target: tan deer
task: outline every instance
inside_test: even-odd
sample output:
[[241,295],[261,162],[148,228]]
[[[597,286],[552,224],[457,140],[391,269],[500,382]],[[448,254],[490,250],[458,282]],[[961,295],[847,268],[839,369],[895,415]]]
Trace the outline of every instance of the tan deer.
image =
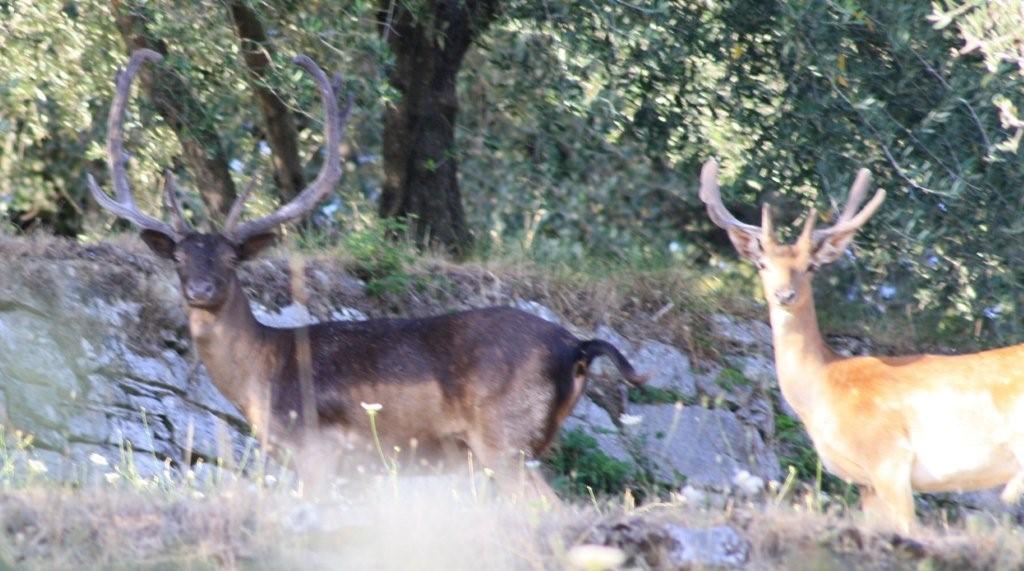
[[380,404],[377,423],[385,451],[414,442],[420,454],[428,455],[452,448],[472,451],[480,466],[499,469],[521,453],[533,458],[546,450],[585,387],[587,367],[596,356],[609,356],[629,381],[643,382],[614,346],[599,340],[580,341],[561,326],[509,307],[488,308],[418,319],[379,319],[356,322],[330,322],[289,329],[270,328],[256,320],[235,271],[238,264],[249,260],[274,241],[274,228],[305,215],[331,191],[341,175],[339,149],[347,108],[340,112],[333,89],[325,74],[305,55],[294,60],[316,79],[325,107],[325,158],[319,176],[293,200],[268,216],[240,224],[246,191],[232,207],[221,233],[200,233],[189,227],[178,205],[173,177],[168,172],[164,187],[165,205],[173,220],[170,225],[140,212],[134,202],[124,166],[122,124],[132,79],[145,61],[161,61],[157,53],[144,49],[134,53],[125,71],[118,74],[116,92],[109,116],[107,150],[116,199],[110,198],[89,176],[90,191],[101,206],[140,227],[142,240],[159,256],[175,261],[187,310],[191,337],[216,387],[241,410],[259,433],[295,439],[316,431],[334,430],[364,443],[373,440],[364,403]]
[[825,467],[840,478],[861,485],[865,511],[906,532],[915,521],[913,492],[943,492],[977,490],[1006,484],[1001,497],[1008,503],[1016,502],[1024,488],[1024,345],[956,356],[918,355],[895,357],[840,357],[827,346],[818,328],[811,283],[815,270],[838,259],[848,248],[854,236],[883,203],[886,194],[881,188],[859,213],[870,182],[870,172],[861,169],[850,190],[847,202],[834,226],[815,230],[816,213],[812,208],[794,245],[780,245],[775,239],[769,206],[763,205],[761,228],[738,221],[723,205],[717,180],[717,163],[710,159],[702,169],[700,196],[713,223],[726,230],[738,253],[757,265],[770,312],[777,374],[782,394],[802,420]]

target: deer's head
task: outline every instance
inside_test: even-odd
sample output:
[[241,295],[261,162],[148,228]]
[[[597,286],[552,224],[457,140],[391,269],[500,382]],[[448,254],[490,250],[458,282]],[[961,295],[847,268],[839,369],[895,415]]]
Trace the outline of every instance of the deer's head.
[[150,50],[142,49],[134,52],[126,68],[117,74],[115,96],[109,113],[107,141],[108,164],[117,199],[107,196],[90,174],[87,178],[91,193],[103,208],[135,224],[141,231],[141,237],[151,250],[161,257],[174,261],[180,278],[182,294],[189,306],[213,311],[223,305],[237,278],[235,270],[239,263],[252,258],[274,241],[277,226],[304,216],[331,191],[341,176],[340,143],[351,102],[340,111],[332,85],[322,70],[308,57],[299,55],[293,61],[312,75],[318,85],[325,107],[325,158],[318,177],[291,201],[265,217],[245,222],[240,222],[245,203],[254,186],[255,178],[232,205],[222,230],[215,233],[198,232],[187,223],[177,199],[178,191],[171,170],[165,172],[163,191],[164,205],[171,215],[171,225],[142,213],[135,204],[125,171],[126,157],[123,148],[123,125],[126,105],[132,80],[146,61],[160,62],[163,57]]
[[758,268],[767,301],[771,306],[786,308],[800,307],[811,300],[811,279],[815,270],[838,259],[847,249],[856,233],[878,209],[885,197],[885,191],[880,188],[864,208],[858,211],[870,183],[870,173],[865,169],[860,170],[850,190],[846,204],[835,224],[827,228],[815,229],[816,212],[813,208],[808,212],[802,231],[795,243],[788,245],[778,243],[775,238],[769,204],[762,206],[762,223],[760,227],[741,222],[726,209],[722,201],[717,180],[718,163],[711,158],[702,168],[701,176],[700,199],[706,204],[708,215],[716,225],[726,230],[734,246],[741,256],[753,262]]

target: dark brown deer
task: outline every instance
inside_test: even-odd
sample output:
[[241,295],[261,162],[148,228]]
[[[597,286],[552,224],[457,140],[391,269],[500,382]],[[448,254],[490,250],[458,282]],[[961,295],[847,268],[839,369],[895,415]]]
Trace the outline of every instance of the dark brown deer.
[[173,222],[169,225],[137,210],[125,171],[121,128],[131,83],[143,62],[162,59],[156,52],[139,49],[119,75],[108,122],[107,157],[116,200],[106,195],[91,176],[87,179],[94,198],[104,208],[140,227],[142,239],[157,255],[175,261],[195,346],[215,385],[240,409],[258,433],[288,438],[308,434],[310,428],[332,429],[366,443],[371,437],[369,418],[360,403],[380,403],[378,427],[387,450],[416,441],[420,451],[469,448],[482,466],[498,469],[515,453],[534,457],[545,451],[584,389],[588,364],[599,355],[609,356],[630,383],[643,382],[617,348],[601,340],[580,341],[562,327],[513,308],[493,307],[419,319],[379,319],[356,322],[330,322],[289,329],[270,328],[256,320],[235,271],[238,264],[252,258],[274,241],[274,228],[305,215],[329,193],[340,177],[339,147],[349,107],[340,112],[329,78],[305,55],[294,60],[315,78],[325,106],[325,158],[318,177],[290,202],[265,218],[239,223],[248,190],[233,205],[221,233],[200,233],[189,227],[178,205],[173,175],[166,173],[163,199]]

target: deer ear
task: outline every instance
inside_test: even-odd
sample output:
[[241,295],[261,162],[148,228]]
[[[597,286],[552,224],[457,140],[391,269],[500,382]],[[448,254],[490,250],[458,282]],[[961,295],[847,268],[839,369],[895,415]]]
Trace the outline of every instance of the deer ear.
[[840,258],[849,247],[856,232],[856,228],[850,231],[834,234],[828,236],[815,246],[811,256],[812,263],[817,266],[820,266],[834,262]]
[[760,238],[754,234],[737,228],[730,228],[727,232],[732,243],[739,254],[743,257],[756,264],[760,264],[763,257],[763,250],[760,242]]
[[246,261],[255,257],[262,251],[276,242],[276,234],[272,232],[253,235],[237,246],[238,257],[240,261]]
[[172,237],[162,232],[148,229],[141,230],[140,237],[153,252],[160,257],[173,260],[176,243]]

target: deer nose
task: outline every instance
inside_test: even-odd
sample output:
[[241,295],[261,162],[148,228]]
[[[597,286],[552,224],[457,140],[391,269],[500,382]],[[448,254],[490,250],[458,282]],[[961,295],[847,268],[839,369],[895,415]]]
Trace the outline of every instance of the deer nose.
[[775,292],[775,296],[778,302],[782,305],[788,305],[794,301],[796,297],[796,293],[794,289],[790,288],[786,288],[788,289],[778,290]]
[[215,289],[214,282],[207,280],[194,280],[187,283],[185,292],[186,298],[190,301],[208,301],[213,298]]

